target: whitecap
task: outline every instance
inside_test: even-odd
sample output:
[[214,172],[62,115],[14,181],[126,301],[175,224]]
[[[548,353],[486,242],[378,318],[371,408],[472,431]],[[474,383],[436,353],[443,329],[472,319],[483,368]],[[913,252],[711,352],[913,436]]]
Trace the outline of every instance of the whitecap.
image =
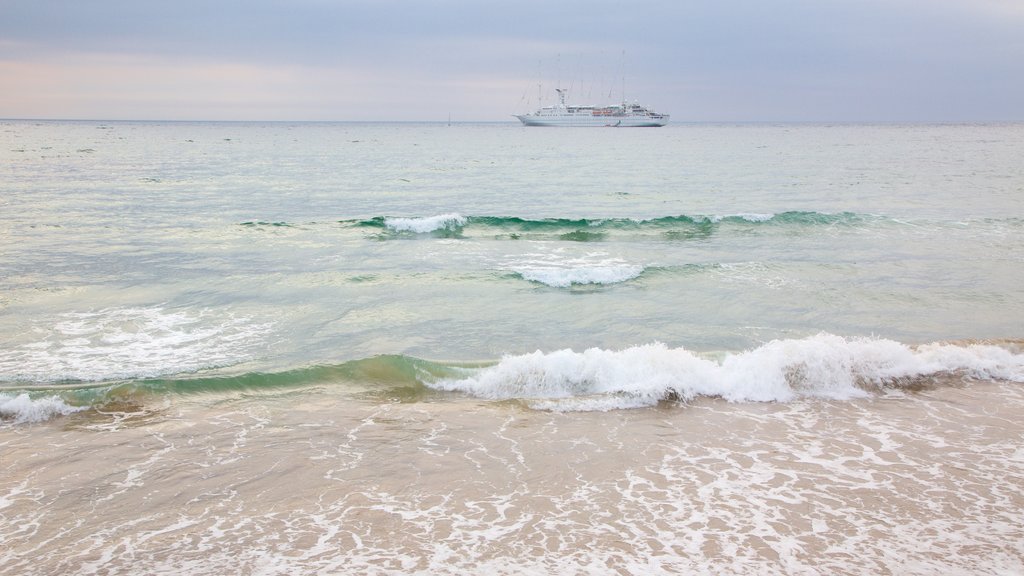
[[736,214],[730,214],[722,216],[718,215],[712,216],[708,219],[713,223],[718,223],[727,219],[738,219],[753,223],[761,223],[770,221],[775,217],[775,213],[738,213]]
[[638,277],[644,270],[643,266],[628,264],[614,264],[612,265],[585,265],[572,267],[550,266],[523,266],[512,269],[522,277],[527,280],[541,283],[552,287],[567,288],[573,285],[600,284],[604,285],[624,282]]
[[427,384],[440,390],[457,391],[488,399],[524,399],[537,408],[556,410],[603,410],[653,405],[666,398],[687,401],[697,397],[718,397],[734,402],[787,402],[803,398],[844,400],[869,396],[876,386],[897,385],[900,381],[959,373],[977,379],[997,379],[1024,382],[1024,356],[996,346],[936,344],[916,347],[885,339],[849,339],[829,334],[820,334],[809,338],[777,340],[744,352],[726,354],[717,358],[655,343],[615,351],[593,348],[580,352],[567,349],[548,353],[540,352],[504,357],[498,364],[477,371],[466,378],[445,380]]
[[35,423],[45,421],[57,416],[64,416],[87,409],[87,407],[69,405],[62,399],[54,395],[33,399],[26,393],[15,395],[0,392],[0,420],[11,420],[14,424]]
[[601,252],[593,252],[575,257],[566,257],[560,249],[553,252],[526,254],[507,264],[505,268],[517,274],[525,280],[541,283],[555,288],[566,288],[576,285],[609,285],[628,281],[639,277],[645,270],[644,266],[624,261]]
[[414,218],[385,218],[384,223],[385,227],[397,232],[410,232],[420,234],[432,232],[438,230],[452,230],[466,225],[468,219],[456,213],[447,213],[428,217]]

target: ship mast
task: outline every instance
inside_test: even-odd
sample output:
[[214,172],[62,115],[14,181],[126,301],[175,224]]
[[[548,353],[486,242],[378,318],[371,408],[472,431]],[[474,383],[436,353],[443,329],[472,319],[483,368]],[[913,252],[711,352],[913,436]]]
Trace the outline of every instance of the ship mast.
[[622,105],[624,111],[627,106],[627,102],[625,90],[625,50],[622,51],[621,68],[621,78],[622,88],[621,92],[622,98]]

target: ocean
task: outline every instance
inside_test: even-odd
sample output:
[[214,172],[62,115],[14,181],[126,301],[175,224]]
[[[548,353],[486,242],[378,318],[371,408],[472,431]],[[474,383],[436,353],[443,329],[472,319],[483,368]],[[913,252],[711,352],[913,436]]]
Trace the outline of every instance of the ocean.
[[530,129],[511,123],[289,123],[0,121],[0,574],[945,574],[1024,575],[1024,124],[674,124],[658,129]]

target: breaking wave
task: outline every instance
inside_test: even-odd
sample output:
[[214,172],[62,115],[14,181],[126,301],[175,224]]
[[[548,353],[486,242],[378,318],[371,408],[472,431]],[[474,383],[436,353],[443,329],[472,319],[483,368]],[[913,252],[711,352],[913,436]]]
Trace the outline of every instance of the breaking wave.
[[558,288],[568,288],[574,285],[609,285],[628,281],[640,276],[646,269],[641,265],[629,263],[617,258],[611,258],[600,255],[592,255],[576,258],[561,258],[546,254],[532,256],[509,264],[506,268],[526,280]]
[[213,376],[189,375],[103,384],[91,383],[5,387],[0,392],[0,419],[17,423],[36,422],[109,403],[169,394],[221,393],[315,386],[338,386],[340,392],[371,395],[393,401],[413,402],[441,394],[463,394],[496,401],[517,401],[535,410],[584,411],[641,408],[667,401],[685,403],[700,397],[720,398],[730,402],[789,402],[802,399],[846,400],[867,397],[887,389],[916,389],[953,383],[987,380],[1024,383],[1024,350],[1018,340],[993,343],[936,343],[914,346],[878,338],[847,338],[825,333],[806,338],[777,340],[746,351],[705,353],[653,343],[617,350],[594,348],[580,352],[569,349],[507,356],[495,362],[476,363],[431,361],[403,355],[385,355],[279,372]]
[[49,395],[36,398],[32,398],[28,393],[11,394],[7,393],[0,393],[0,420],[9,420],[15,424],[32,423],[41,422],[57,416],[64,416],[88,409],[88,406],[76,406],[68,404],[65,400],[55,395]]
[[399,232],[410,232],[419,234],[431,232],[438,230],[455,230],[466,225],[468,219],[458,214],[451,213],[434,216],[419,218],[384,218],[384,226],[389,229]]
[[566,288],[575,285],[604,285],[620,283],[636,278],[645,270],[642,266],[625,264],[616,266],[590,266],[570,268],[544,267],[523,268],[515,271],[524,279],[540,283],[553,287]]
[[296,224],[287,222],[247,221],[238,225],[252,229],[286,229],[324,225],[373,229],[381,239],[423,236],[450,238],[481,236],[503,239],[538,239],[577,242],[602,242],[626,236],[659,237],[666,240],[704,238],[716,233],[761,231],[765,233],[792,230],[858,230],[879,227],[895,230],[915,230],[919,228],[962,229],[967,226],[998,231],[1008,228],[1017,229],[1024,225],[1022,218],[960,220],[944,221],[910,220],[875,214],[850,212],[785,211],[781,212],[743,212],[724,214],[675,215],[644,218],[530,218],[486,215],[468,216],[453,211],[434,215],[401,217],[389,216]]
[[[605,231],[625,231],[660,230],[684,227],[706,227],[726,224],[759,225],[852,225],[881,219],[876,216],[846,212],[833,214],[813,212],[790,211],[777,214],[747,213],[723,215],[680,215],[645,219],[619,218],[592,219],[588,218],[550,218],[534,219],[515,217],[485,216],[465,216],[455,213],[450,213],[421,217],[391,217],[379,216],[366,220],[342,221],[343,224],[385,229],[392,232],[422,234],[440,231],[454,231],[468,229],[476,229],[493,232],[553,234],[564,240],[575,241],[593,241],[602,239]],[[284,223],[275,223],[278,227]]]
[[698,397],[718,397],[733,402],[786,402],[805,397],[842,400],[866,396],[882,387],[910,387],[922,385],[922,381],[942,376],[1024,382],[1024,354],[996,345],[932,344],[914,347],[886,339],[848,339],[826,333],[808,338],[773,341],[752,350],[715,357],[657,343],[613,351],[595,348],[580,352],[565,350],[504,357],[499,363],[464,378],[443,380],[428,385],[440,390],[457,391],[492,400],[525,400],[533,408],[561,410],[604,410],[653,405],[664,400],[688,401]]
[[377,217],[367,220],[342,222],[349,224],[354,224],[365,227],[382,228],[389,232],[394,233],[426,234],[440,231],[457,232],[467,225],[469,219],[456,213],[446,213],[432,216],[420,217]]

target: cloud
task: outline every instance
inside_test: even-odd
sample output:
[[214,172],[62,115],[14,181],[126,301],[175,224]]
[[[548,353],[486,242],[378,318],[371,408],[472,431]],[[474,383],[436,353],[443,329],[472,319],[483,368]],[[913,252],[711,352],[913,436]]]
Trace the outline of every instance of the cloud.
[[591,0],[484,2],[464,0],[291,0],[180,0],[176,2],[16,0],[7,3],[0,24],[0,60],[6,89],[0,92],[0,116],[75,117],[215,118],[284,119],[435,119],[449,114],[465,120],[500,120],[519,110],[527,95],[535,106],[538,81],[548,95],[555,85],[572,86],[576,97],[593,104],[619,97],[623,78],[629,95],[683,120],[1024,120],[1024,10],[1019,0],[805,0],[639,1]]

